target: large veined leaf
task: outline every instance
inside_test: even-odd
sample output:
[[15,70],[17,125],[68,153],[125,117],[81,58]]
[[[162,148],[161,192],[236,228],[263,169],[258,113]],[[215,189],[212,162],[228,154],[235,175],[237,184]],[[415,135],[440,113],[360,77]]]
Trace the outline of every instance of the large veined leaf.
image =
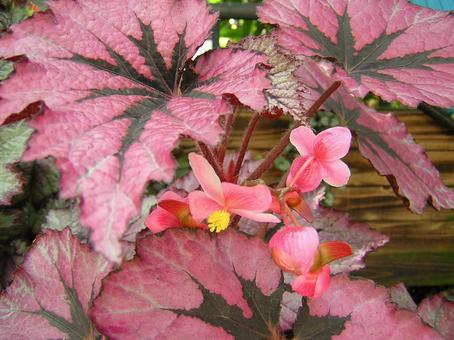
[[[416,313],[406,310],[397,309],[391,300],[389,291],[384,287],[376,286],[374,282],[369,280],[351,280],[344,274],[333,277],[327,291],[319,298],[308,300],[309,311],[310,315],[321,318],[327,316],[341,318],[350,317],[345,323],[343,331],[338,335],[336,339],[399,339],[425,339],[429,340],[442,339],[436,331],[424,324]],[[331,319],[325,318],[326,322]]]
[[37,130],[23,159],[29,160],[53,155],[62,174],[61,193],[62,198],[81,196],[81,222],[92,229],[91,238],[96,248],[112,260],[120,261],[121,248],[118,240],[124,232],[128,221],[138,214],[140,199],[148,180],[170,181],[176,164],[170,153],[181,134],[206,143],[215,144],[221,131],[217,121],[219,116],[231,110],[221,96],[227,93],[236,96],[241,103],[261,111],[266,103],[263,91],[271,85],[258,65],[266,61],[266,56],[239,49],[230,48],[216,51],[198,58],[194,65],[189,61],[206,38],[218,16],[210,12],[204,0],[165,0],[149,1],[143,0],[115,1],[93,0],[81,1],[61,0],[48,2],[50,10],[11,28],[12,33],[1,38],[0,55],[7,58],[25,54],[29,60],[16,64],[16,74],[0,87],[0,122],[10,114],[20,112],[30,103],[43,100],[47,107],[45,113],[33,120],[32,126]]
[[[406,126],[392,114],[382,114],[361,104],[341,86],[324,105],[329,110],[338,114],[342,122],[352,130],[356,136],[361,154],[368,159],[380,174],[387,177],[396,193],[402,197],[413,212],[422,213],[427,201],[437,209],[444,208],[449,209],[454,207],[454,191],[448,188],[443,184],[438,171],[432,164],[422,148],[418,145],[407,131]],[[307,94],[309,103],[333,83],[329,63],[318,64],[310,60],[306,60],[305,64],[295,72],[299,77],[313,92]]]
[[24,263],[15,274],[13,282],[0,296],[0,340],[19,339],[94,339],[95,330],[87,315],[89,307],[101,288],[101,280],[111,271],[111,264],[102,256],[94,252],[86,245],[81,245],[78,239],[72,236],[68,228],[62,232],[48,231],[39,237],[27,254]]
[[258,11],[261,21],[280,25],[277,33],[279,44],[291,53],[302,56],[317,56],[336,59],[336,78],[343,80],[348,90],[359,96],[363,96],[372,91],[388,101],[395,99],[414,107],[421,101],[440,106],[454,106],[454,17],[448,13],[436,11],[416,6],[405,0],[335,0],[331,1],[317,0],[266,0],[264,4]]
[[113,273],[104,280],[102,293],[95,301],[90,314],[98,330],[112,339],[269,339],[276,334],[283,289],[280,270],[274,263],[267,245],[259,238],[249,238],[233,230],[212,237],[204,231],[168,230],[161,236],[152,235],[138,241],[136,258],[129,262],[125,262],[119,272]]
[[0,128],[0,204],[6,205],[10,202],[10,198],[16,194],[19,193],[23,182],[18,174],[11,168],[15,162],[18,162],[21,158],[26,148],[27,143],[33,131],[24,121],[2,126]]

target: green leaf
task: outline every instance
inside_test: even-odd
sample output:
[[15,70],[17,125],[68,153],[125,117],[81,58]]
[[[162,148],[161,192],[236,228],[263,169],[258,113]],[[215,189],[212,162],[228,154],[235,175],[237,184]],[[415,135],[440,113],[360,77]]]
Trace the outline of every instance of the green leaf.
[[11,165],[19,161],[26,148],[27,142],[33,131],[24,121],[19,121],[19,122],[0,127],[0,204],[9,204],[11,197],[19,192],[22,185],[22,181],[11,168]]
[[5,60],[0,60],[0,81],[3,80],[4,80],[14,71],[14,67],[13,63]]
[[332,316],[318,317],[310,315],[308,306],[304,302],[302,306],[299,310],[297,318],[294,327],[294,340],[307,340],[311,339],[318,340],[328,340],[332,338],[332,336],[340,334],[344,328],[344,323],[350,319],[350,317],[344,317],[346,318]]

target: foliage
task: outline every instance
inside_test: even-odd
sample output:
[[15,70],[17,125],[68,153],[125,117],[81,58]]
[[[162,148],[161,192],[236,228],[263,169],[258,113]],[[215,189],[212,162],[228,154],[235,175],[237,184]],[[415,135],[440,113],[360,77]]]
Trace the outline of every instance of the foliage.
[[[348,273],[364,267],[364,256],[389,241],[387,237],[333,210],[319,206],[325,192],[318,187],[322,180],[340,187],[347,182],[351,172],[340,159],[347,153],[353,131],[361,152],[381,174],[387,176],[413,212],[422,213],[427,200],[437,209],[454,207],[454,192],[445,186],[427,156],[393,115],[383,115],[357,101],[356,96],[373,95],[415,106],[422,100],[434,105],[453,106],[452,70],[454,55],[452,35],[436,35],[454,28],[454,17],[396,0],[376,1],[266,0],[259,10],[261,22],[276,25],[274,32],[263,37],[253,37],[194,58],[218,18],[204,0],[158,1],[49,0],[47,12],[40,2],[8,2],[0,46],[0,126],[2,170],[0,220],[1,228],[26,239],[32,230],[48,229],[33,244],[16,271],[10,262],[2,283],[13,280],[0,297],[0,339],[23,338],[117,339],[157,338],[276,339],[291,336],[295,339],[340,337],[350,339],[415,337],[433,339],[452,336],[452,303],[436,296],[417,307],[402,285],[388,290],[367,280],[348,278]],[[293,125],[260,161],[248,161],[249,141],[260,119],[274,119],[286,114]],[[247,106],[254,111],[238,150],[230,155],[227,148],[238,106]],[[279,183],[268,185],[260,179],[285,150],[292,156]],[[181,135],[195,141],[199,153],[182,154],[182,172],[176,173],[177,163],[174,157]],[[144,195],[190,170],[155,198]],[[23,251],[24,243],[19,243],[13,251],[0,249],[4,254]],[[239,31],[258,29],[263,24],[243,25]],[[316,136],[309,124],[325,127]],[[324,118],[311,119],[323,106]],[[290,142],[296,147],[300,156],[289,150]],[[150,202],[158,202],[149,215]],[[33,18],[17,23],[35,12]]]

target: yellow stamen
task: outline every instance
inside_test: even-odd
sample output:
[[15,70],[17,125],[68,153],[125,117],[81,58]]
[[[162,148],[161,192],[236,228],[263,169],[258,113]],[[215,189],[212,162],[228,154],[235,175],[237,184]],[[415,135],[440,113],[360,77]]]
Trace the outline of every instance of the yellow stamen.
[[227,228],[230,222],[230,214],[228,211],[224,210],[217,210],[212,213],[208,218],[208,227],[211,232],[215,232],[219,233]]

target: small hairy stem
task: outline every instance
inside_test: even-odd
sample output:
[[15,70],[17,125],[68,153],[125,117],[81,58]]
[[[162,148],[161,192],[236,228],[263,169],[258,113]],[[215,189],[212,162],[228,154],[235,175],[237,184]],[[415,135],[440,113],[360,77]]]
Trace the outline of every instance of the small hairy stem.
[[198,142],[198,145],[200,150],[203,155],[207,160],[213,167],[216,173],[222,182],[223,180],[224,182],[224,175],[222,166],[214,155],[212,151],[207,145],[202,142]]
[[[283,135],[278,143],[267,154],[262,162],[249,176],[246,180],[253,180],[257,179],[271,167],[274,161],[283,151],[290,142],[290,134],[292,130],[300,126],[302,122],[298,122],[288,131]],[[309,109],[306,114],[309,117],[316,113],[323,104],[329,97],[341,85],[341,81],[335,81],[313,104]]]
[[224,130],[224,135],[217,152],[217,157],[220,164],[223,164],[226,151],[228,144],[228,140],[232,130],[235,119],[235,113],[231,113],[233,114],[230,114],[225,117]]
[[234,170],[233,177],[236,183],[237,179],[237,178],[242,166],[245,154],[247,150],[253,132],[260,118],[260,114],[256,112],[250,120],[249,122],[246,130],[243,137],[242,142],[236,162]]
[[[301,227],[301,225],[288,206],[284,203],[281,207],[283,213],[283,217],[286,216],[287,216],[291,219],[290,220],[294,225],[295,226]],[[285,217],[284,219],[284,224],[285,222],[286,226],[289,221],[285,221],[286,219]]]

